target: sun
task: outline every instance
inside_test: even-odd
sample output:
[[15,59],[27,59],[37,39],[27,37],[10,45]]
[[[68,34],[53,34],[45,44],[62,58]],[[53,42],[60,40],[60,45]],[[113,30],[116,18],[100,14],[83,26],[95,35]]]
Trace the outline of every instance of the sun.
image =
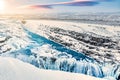
[[3,12],[5,7],[5,3],[4,0],[0,0],[0,12]]

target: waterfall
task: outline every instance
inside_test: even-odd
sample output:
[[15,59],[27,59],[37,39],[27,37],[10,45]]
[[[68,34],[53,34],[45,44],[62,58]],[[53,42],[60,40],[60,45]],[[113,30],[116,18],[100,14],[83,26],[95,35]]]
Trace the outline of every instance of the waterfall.
[[120,80],[120,64],[110,65],[112,64],[105,64],[107,65],[103,66],[103,71],[105,76],[108,77],[113,77],[118,80]]
[[76,73],[80,73],[88,75],[102,78],[103,77],[104,77],[102,70],[102,68],[98,65],[96,63],[88,62],[84,60],[77,61],[76,59],[72,58],[67,58],[65,57],[61,58],[47,57],[40,56],[40,57],[35,58],[37,59],[34,58],[30,63],[34,65],[39,68],[45,69],[58,70],[63,71]]
[[[119,80],[120,74],[120,65],[108,65],[107,63],[107,66],[101,65],[96,62],[95,61],[95,60],[81,53],[79,53],[64,46],[60,44],[45,38],[37,34],[31,32],[25,29],[26,35],[27,40],[30,40],[31,43],[27,44],[23,47],[19,47],[26,44],[22,44],[18,45],[19,39],[18,41],[15,45],[11,44],[11,46],[14,48],[16,44],[19,48],[16,47],[13,51],[5,52],[7,53],[1,53],[1,56],[7,56],[16,58],[24,62],[30,63],[31,64],[41,69],[58,70],[63,71],[76,73],[80,73],[96,77],[104,78],[105,77],[111,77],[115,78]],[[16,38],[12,38],[15,39],[16,41]],[[35,43],[32,43],[33,42]]]

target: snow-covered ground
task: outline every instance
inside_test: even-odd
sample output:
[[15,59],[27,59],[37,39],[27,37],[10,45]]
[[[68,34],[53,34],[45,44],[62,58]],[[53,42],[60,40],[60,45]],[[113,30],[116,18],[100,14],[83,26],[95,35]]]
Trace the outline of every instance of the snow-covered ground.
[[81,74],[70,73],[66,72],[58,71],[47,70],[39,69],[27,63],[24,63],[16,59],[10,58],[6,58],[0,57],[0,80],[79,80],[83,79],[84,80],[108,80],[106,79],[102,79],[89,76],[88,76]]
[[59,43],[63,44],[63,45],[68,47],[79,52],[82,52],[87,55],[92,57],[98,61],[100,62],[115,63],[120,63],[120,57],[119,59],[120,53],[120,26],[111,26],[103,25],[79,23],[71,22],[48,20],[28,20],[26,24],[26,26],[29,30],[46,37],[47,38]]
[[[71,72],[77,75],[84,77],[87,77],[83,80],[88,80],[87,76],[81,75],[81,73],[84,74],[96,77],[100,77],[97,79],[100,80],[99,78],[102,78],[111,76],[111,80],[113,80],[113,77],[118,78],[120,72],[119,57],[119,44],[114,41],[119,41],[120,38],[119,35],[120,28],[116,26],[117,27],[109,26],[104,26],[100,27],[100,25],[98,25],[78,23],[67,22],[46,20],[28,20],[27,19],[26,24],[22,24],[21,22],[13,20],[4,20],[0,21],[0,54],[0,58],[5,57],[11,57],[16,58],[24,62],[31,63],[28,65],[33,65],[38,68],[43,69],[45,69],[54,70],[54,71],[47,72],[50,73],[52,77],[53,75],[51,73],[56,74],[60,71],[56,72],[55,70],[59,70],[62,71]],[[107,46],[106,48],[102,45],[97,46],[97,44],[95,44],[96,38],[97,40],[101,39],[98,43],[102,40],[108,41]],[[21,73],[25,73],[21,69],[21,72],[17,75],[16,76],[20,78],[20,80],[29,80],[33,78],[22,79],[19,77],[21,77]],[[107,66],[102,65],[106,63],[106,59],[112,60],[114,64],[110,64],[109,65],[110,61]],[[71,73],[60,72],[60,76],[62,74],[66,74],[71,76]],[[60,78],[57,79],[64,80],[64,79],[70,80],[74,79],[75,80],[74,77],[70,79],[64,78],[65,79]],[[42,74],[47,74],[46,70],[43,70]],[[26,72],[26,76],[28,76],[27,74],[32,75],[30,74],[34,72],[30,72],[28,73]],[[114,45],[112,48],[108,48],[108,46]],[[7,60],[9,65],[9,60],[10,60],[11,63],[11,59],[5,59],[6,60]],[[9,66],[5,69],[3,69],[3,72],[8,69]],[[54,78],[50,77],[49,80],[54,80]],[[14,71],[10,73],[10,74],[14,72],[15,73],[18,74],[17,73],[18,72]],[[5,79],[0,79],[1,80],[6,80],[5,77],[1,77]],[[38,79],[38,74],[34,74],[35,75]],[[91,49],[87,47],[89,47],[94,47],[94,50],[93,48]],[[107,52],[107,58],[104,57]],[[1,72],[0,76],[5,74]],[[3,62],[0,65],[4,66]],[[77,37],[81,37],[82,34],[82,38],[82,39]],[[8,77],[11,78],[12,74]],[[92,40],[94,41],[92,42],[88,42]],[[15,62],[15,63],[19,63],[19,61]],[[99,62],[103,63],[101,64],[97,63]],[[96,80],[92,78],[91,78],[91,80]],[[7,79],[10,80],[15,80],[13,79]],[[91,54],[90,52],[86,51],[91,51]],[[13,60],[13,62],[15,61],[17,60]],[[45,79],[42,80],[46,80],[46,76]],[[106,33],[104,32],[109,31]],[[108,34],[113,33],[110,35]],[[36,77],[35,80],[37,80]],[[88,41],[87,43],[85,42]],[[20,66],[17,64],[16,65]]]

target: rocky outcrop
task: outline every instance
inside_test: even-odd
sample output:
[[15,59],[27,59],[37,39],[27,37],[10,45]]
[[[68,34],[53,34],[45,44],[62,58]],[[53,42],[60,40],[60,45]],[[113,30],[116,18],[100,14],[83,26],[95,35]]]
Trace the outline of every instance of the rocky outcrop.
[[84,33],[78,32],[67,30],[66,30],[59,28],[48,28],[49,32],[50,32],[49,37],[50,39],[55,41],[56,42],[60,43],[65,46],[67,46],[67,47],[75,50],[79,52],[82,52],[87,55],[92,57],[99,62],[105,62],[115,64],[113,63],[118,63],[120,62],[117,58],[116,60],[116,56],[113,54],[117,54],[120,55],[120,45],[118,45],[119,41],[115,40],[111,40],[113,39],[110,37],[103,36],[99,35],[93,33],[85,32]]

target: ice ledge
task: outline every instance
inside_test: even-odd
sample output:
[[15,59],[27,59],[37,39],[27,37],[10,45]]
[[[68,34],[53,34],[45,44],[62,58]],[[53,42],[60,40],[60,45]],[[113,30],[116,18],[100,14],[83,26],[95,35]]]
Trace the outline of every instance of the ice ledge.
[[0,57],[0,80],[49,80],[47,79],[52,80],[82,80],[80,79],[85,80],[105,80],[107,79],[102,79],[89,76],[83,74],[71,73],[66,72],[58,71],[47,70],[39,69],[27,63],[25,63],[16,59],[10,58],[6,58]]

